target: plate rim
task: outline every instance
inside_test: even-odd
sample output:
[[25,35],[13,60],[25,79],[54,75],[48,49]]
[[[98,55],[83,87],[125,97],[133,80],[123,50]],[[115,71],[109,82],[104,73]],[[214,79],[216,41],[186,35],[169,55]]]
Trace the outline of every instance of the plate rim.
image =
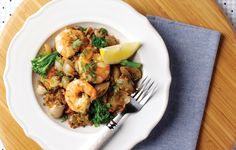
[[[20,29],[14,36],[11,41],[8,47],[6,57],[6,62],[4,71],[3,75],[3,79],[5,87],[6,99],[8,107],[12,117],[13,117],[23,130],[27,137],[31,138],[32,139],[38,143],[42,148],[44,148],[48,149],[48,146],[42,142],[42,140],[38,137],[34,135],[30,131],[23,122],[14,111],[11,105],[10,98],[11,100],[10,91],[8,77],[7,77],[9,70],[9,66],[10,52],[16,40],[24,30],[26,27],[31,21],[39,16],[43,13],[46,8],[58,2],[63,1],[61,0],[53,0],[48,2],[44,5],[38,10],[27,18],[24,23],[22,27]],[[172,78],[171,79],[170,62],[167,48],[162,38],[158,32],[154,28],[145,16],[144,16],[137,11],[131,6],[127,3],[123,1],[119,0],[113,0],[111,1],[115,1],[118,3],[122,3],[123,6],[127,7],[134,12],[137,16],[137,17],[142,18],[142,20],[146,22],[150,29],[152,29],[154,33],[155,32],[162,43],[164,47],[167,54],[167,59],[166,57],[167,62],[164,63],[166,63],[168,67],[166,75],[167,74],[168,75],[166,83],[167,91],[165,97],[167,98],[165,102],[166,102],[160,116],[155,123],[150,126],[150,128],[146,129],[146,133],[144,136],[142,133],[142,137],[139,137],[139,142],[143,140],[148,136],[155,126],[159,123],[165,112],[168,104],[169,98],[170,86]],[[133,142],[129,148],[131,148],[137,144],[139,143],[137,142]]]

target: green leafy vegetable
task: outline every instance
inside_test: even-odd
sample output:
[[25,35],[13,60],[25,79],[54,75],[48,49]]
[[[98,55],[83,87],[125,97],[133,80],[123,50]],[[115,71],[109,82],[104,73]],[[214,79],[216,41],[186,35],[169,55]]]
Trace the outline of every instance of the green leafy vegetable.
[[90,107],[90,116],[91,120],[95,126],[96,127],[97,127],[101,124],[103,124],[108,123],[114,116],[108,111],[108,107],[101,99],[97,99],[95,100],[94,100]]
[[84,32],[88,29],[86,28],[81,26],[80,25],[78,29],[83,32]]
[[96,78],[96,70],[97,66],[95,62],[92,61],[91,63],[82,65],[82,69],[84,73],[85,72],[89,74],[91,74],[89,75],[93,78]]
[[116,83],[116,84],[112,86],[112,89],[114,93],[117,93],[119,90],[120,89],[118,83]]
[[57,71],[56,76],[63,77],[64,75],[62,71]]
[[43,56],[39,56],[34,59],[31,61],[32,65],[32,68],[33,72],[34,72],[44,77],[46,77],[48,69],[54,64],[55,60],[59,53],[56,51],[54,51],[54,52],[48,55]]
[[108,45],[106,39],[105,38],[101,38],[99,37],[93,36],[92,41],[92,45],[98,48],[102,48],[107,46]]
[[99,32],[102,32],[104,34],[108,34],[108,31],[104,28],[100,28]]
[[88,51],[89,50],[85,49],[81,52],[80,56],[85,57],[88,55]]
[[82,45],[82,41],[80,39],[76,39],[78,40],[73,41],[72,46],[73,49],[75,49]]
[[143,65],[140,63],[139,63],[127,60],[123,60],[119,63],[123,66],[126,66],[134,68],[139,68]]
[[63,114],[61,117],[61,122],[65,122],[68,118],[68,115],[67,114]]

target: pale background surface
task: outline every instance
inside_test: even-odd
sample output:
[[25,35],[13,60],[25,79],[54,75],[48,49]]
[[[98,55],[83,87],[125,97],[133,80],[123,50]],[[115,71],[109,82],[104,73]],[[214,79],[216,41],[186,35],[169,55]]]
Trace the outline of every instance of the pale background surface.
[[[14,15],[14,11],[17,6],[19,5],[22,0],[0,0],[0,32],[1,32],[9,18],[10,17],[13,15]],[[226,14],[233,24],[236,29],[236,0],[216,0],[220,6],[224,9],[225,14]]]

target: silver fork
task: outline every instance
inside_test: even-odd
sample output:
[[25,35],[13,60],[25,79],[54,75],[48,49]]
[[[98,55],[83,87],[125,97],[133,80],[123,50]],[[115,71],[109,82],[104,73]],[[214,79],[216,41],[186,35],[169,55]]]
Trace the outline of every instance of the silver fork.
[[96,150],[100,148],[114,133],[118,124],[125,114],[130,113],[135,113],[141,110],[143,107],[150,99],[157,89],[157,84],[151,78],[145,77],[140,83],[140,84],[136,90],[132,95],[131,93],[131,99],[129,103],[128,103],[123,111],[123,112],[116,114],[118,115],[114,118],[100,131],[99,132],[98,136],[92,138],[94,139],[89,141],[83,149],[86,150]]

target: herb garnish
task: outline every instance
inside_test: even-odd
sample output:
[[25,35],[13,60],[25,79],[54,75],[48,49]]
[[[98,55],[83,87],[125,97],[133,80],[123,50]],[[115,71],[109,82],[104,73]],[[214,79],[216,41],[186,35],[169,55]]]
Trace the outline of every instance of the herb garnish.
[[114,93],[117,93],[119,90],[120,89],[118,84],[116,82],[116,84],[112,86],[112,89]]
[[72,42],[72,48],[75,49],[81,46],[82,45],[82,41],[80,39],[76,39],[76,40]]
[[67,114],[63,114],[61,117],[61,122],[65,122],[68,118],[68,115]]
[[92,45],[98,48],[102,48],[107,46],[108,45],[106,39],[102,37],[103,38],[97,37],[94,35],[92,39]]
[[99,32],[101,32],[106,35],[107,33],[108,35],[108,31],[104,28],[100,28]]
[[81,56],[85,57],[86,56],[88,55],[88,50],[86,48],[85,51],[84,49],[80,55]]
[[97,67],[96,63],[92,61],[91,63],[83,65],[82,68],[83,72],[85,72],[89,74],[91,74],[89,75],[93,78],[96,78],[96,73],[95,72]]
[[101,124],[103,124],[108,123],[114,116],[107,110],[109,109],[107,105],[103,102],[101,98],[94,100],[90,107],[90,116],[91,120],[95,126],[96,127],[97,127]]
[[81,26],[80,25],[78,29],[83,32],[84,32],[88,29],[86,28]]
[[57,71],[56,76],[63,77],[64,75],[62,71]]

